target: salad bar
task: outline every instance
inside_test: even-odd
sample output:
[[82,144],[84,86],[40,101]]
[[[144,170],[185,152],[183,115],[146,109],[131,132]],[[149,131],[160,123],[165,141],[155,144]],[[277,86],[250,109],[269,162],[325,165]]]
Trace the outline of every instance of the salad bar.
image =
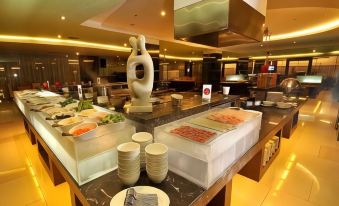
[[117,145],[126,142],[131,141],[131,137],[135,132],[135,128],[126,120],[122,114],[118,113],[93,105],[88,101],[79,101],[65,98],[56,94],[46,91],[41,92],[27,90],[29,91],[15,92],[15,101],[21,111],[27,120],[34,128],[37,132],[78,184],[81,185],[92,180],[117,168],[117,154],[116,149]]

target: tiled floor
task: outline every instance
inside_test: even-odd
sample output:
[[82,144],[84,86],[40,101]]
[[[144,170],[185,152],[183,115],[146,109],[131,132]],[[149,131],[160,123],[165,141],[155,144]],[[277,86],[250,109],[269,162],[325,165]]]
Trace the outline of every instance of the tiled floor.
[[55,187],[52,183],[47,173],[43,167],[38,157],[36,146],[32,146],[27,136],[26,135],[20,115],[13,105],[3,104],[0,104],[0,187],[0,206],[40,206],[44,205],[53,206],[66,206],[71,205],[68,184],[64,183]]
[[[337,113],[338,103],[332,102],[328,92],[322,92],[317,100],[310,100],[302,107],[299,124],[291,139],[283,139],[280,153],[259,183],[236,174],[233,181],[232,206],[330,206],[338,205],[339,183],[339,143],[336,139],[336,131],[333,126]],[[69,186],[65,183],[54,187],[48,175],[38,159],[36,146],[31,145],[24,131],[23,125],[19,115],[14,106],[1,103],[0,109],[0,206],[39,206],[43,205],[54,206],[70,206]]]
[[339,205],[338,199],[339,189],[339,143],[336,139],[336,130],[333,128],[339,105],[337,102],[331,102],[330,92],[322,92],[316,100],[309,100],[302,108],[300,112],[300,118],[298,126],[291,139],[283,139],[280,153],[259,183],[242,176],[236,175],[233,180],[232,206],[254,206],[256,205],[269,206],[334,206]]

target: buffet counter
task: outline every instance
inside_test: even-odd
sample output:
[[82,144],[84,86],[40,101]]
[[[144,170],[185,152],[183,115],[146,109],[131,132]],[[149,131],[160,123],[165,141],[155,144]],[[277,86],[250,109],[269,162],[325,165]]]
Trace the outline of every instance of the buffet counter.
[[[43,140],[52,151],[76,182],[81,185],[109,172],[117,168],[117,163],[116,146],[122,143],[130,141],[132,136],[135,132],[135,127],[127,122],[122,125],[118,128],[113,124],[102,126],[100,126],[90,133],[88,137],[82,136],[76,137],[63,135],[64,131],[58,127],[53,127],[57,121],[49,120],[50,116],[44,112],[36,110],[36,108],[41,106],[27,103],[26,99],[21,97],[19,92],[14,92],[14,100],[25,118],[35,131]],[[59,95],[48,91],[37,92],[37,96],[52,100],[50,102],[56,102],[66,100]],[[94,109],[101,112],[109,113],[113,113],[113,112],[94,105]],[[88,119],[84,118],[85,123]]]
[[[56,185],[66,180],[70,187],[72,206],[104,205],[108,206],[113,196],[127,187],[123,185],[119,179],[114,157],[116,145],[122,142],[129,141],[135,130],[134,123],[139,130],[141,125],[147,131],[154,133],[154,141],[166,144],[169,148],[169,171],[166,179],[161,184],[155,184],[150,181],[145,171],[141,172],[140,177],[136,185],[151,186],[161,189],[169,196],[172,206],[182,206],[191,205],[195,206],[212,205],[218,206],[225,205],[230,205],[230,201],[232,185],[232,177],[239,172],[252,179],[259,180],[274,158],[263,167],[263,152],[265,145],[273,136],[284,137],[289,137],[296,127],[298,112],[303,102],[289,109],[279,109],[274,107],[266,108],[257,107],[251,111],[226,108],[239,98],[235,96],[225,96],[213,93],[211,102],[203,102],[200,96],[188,92],[181,108],[173,106],[170,102],[154,105],[154,112],[146,114],[126,113],[125,117],[129,119],[124,128],[120,138],[114,135],[121,130],[112,130],[105,140],[99,141],[75,146],[73,137],[60,136],[60,132],[51,126],[42,113],[31,110],[27,104],[16,95],[15,101],[18,107],[23,114],[28,135],[37,141],[40,158],[51,175],[52,180]],[[173,135],[176,130],[182,126],[188,126],[207,131],[213,134],[211,141],[201,143],[191,139],[187,139]],[[241,121],[230,127],[220,127],[221,124],[206,124],[206,119],[216,118],[218,113],[225,113],[240,117]],[[94,153],[81,159],[78,153],[82,147],[85,151],[94,149]],[[93,156],[94,162],[79,163],[83,160],[91,160]],[[94,107],[99,110],[112,112],[98,107]],[[85,174],[90,174],[84,179],[80,178]],[[100,153],[97,149],[105,146]],[[121,141],[111,141],[117,138]],[[47,94],[53,96],[52,92]],[[80,143],[84,143],[79,138]]]

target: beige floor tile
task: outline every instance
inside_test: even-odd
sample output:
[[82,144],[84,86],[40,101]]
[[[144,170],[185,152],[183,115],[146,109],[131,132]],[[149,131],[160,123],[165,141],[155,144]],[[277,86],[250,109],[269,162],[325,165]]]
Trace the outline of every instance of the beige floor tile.
[[265,185],[261,184],[258,183],[240,175],[235,175],[237,176],[234,176],[232,184],[233,184],[232,192],[231,205],[234,206],[260,206],[263,201],[268,193],[270,188]]
[[309,202],[294,196],[280,191],[281,192],[270,192],[264,201],[262,205],[263,206],[316,206],[316,204],[313,204]]
[[37,200],[39,201],[35,201],[28,204],[25,205],[27,206],[46,206],[46,202],[43,200]]
[[338,179],[334,179],[330,177],[326,178],[322,178],[318,177],[317,179],[319,184],[320,185],[314,184],[310,197],[310,202],[318,204],[320,206],[337,206],[339,203],[338,199],[339,189],[339,181]]
[[326,146],[322,145],[324,146],[320,146],[320,149],[318,157],[326,160],[330,160],[338,163],[339,161],[339,148]]
[[19,177],[16,178],[10,181],[4,182],[0,184],[0,195],[1,205],[12,206],[18,206],[25,205],[32,202],[39,200],[43,197],[41,191],[36,185],[34,181],[28,171],[26,171],[26,175]]

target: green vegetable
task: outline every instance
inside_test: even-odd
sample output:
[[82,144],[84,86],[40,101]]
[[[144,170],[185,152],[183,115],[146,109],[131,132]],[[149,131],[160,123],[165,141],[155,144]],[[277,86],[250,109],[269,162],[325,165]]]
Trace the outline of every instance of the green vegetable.
[[87,109],[93,109],[93,106],[91,100],[80,100],[78,106],[79,107],[75,110],[78,112],[80,112]]
[[109,114],[104,117],[99,123],[101,124],[116,123],[124,121],[125,119],[123,115],[119,113],[115,114]]
[[66,99],[65,101],[61,102],[58,103],[63,107],[64,107],[69,104],[73,103],[77,103],[76,102],[74,99],[70,98]]

